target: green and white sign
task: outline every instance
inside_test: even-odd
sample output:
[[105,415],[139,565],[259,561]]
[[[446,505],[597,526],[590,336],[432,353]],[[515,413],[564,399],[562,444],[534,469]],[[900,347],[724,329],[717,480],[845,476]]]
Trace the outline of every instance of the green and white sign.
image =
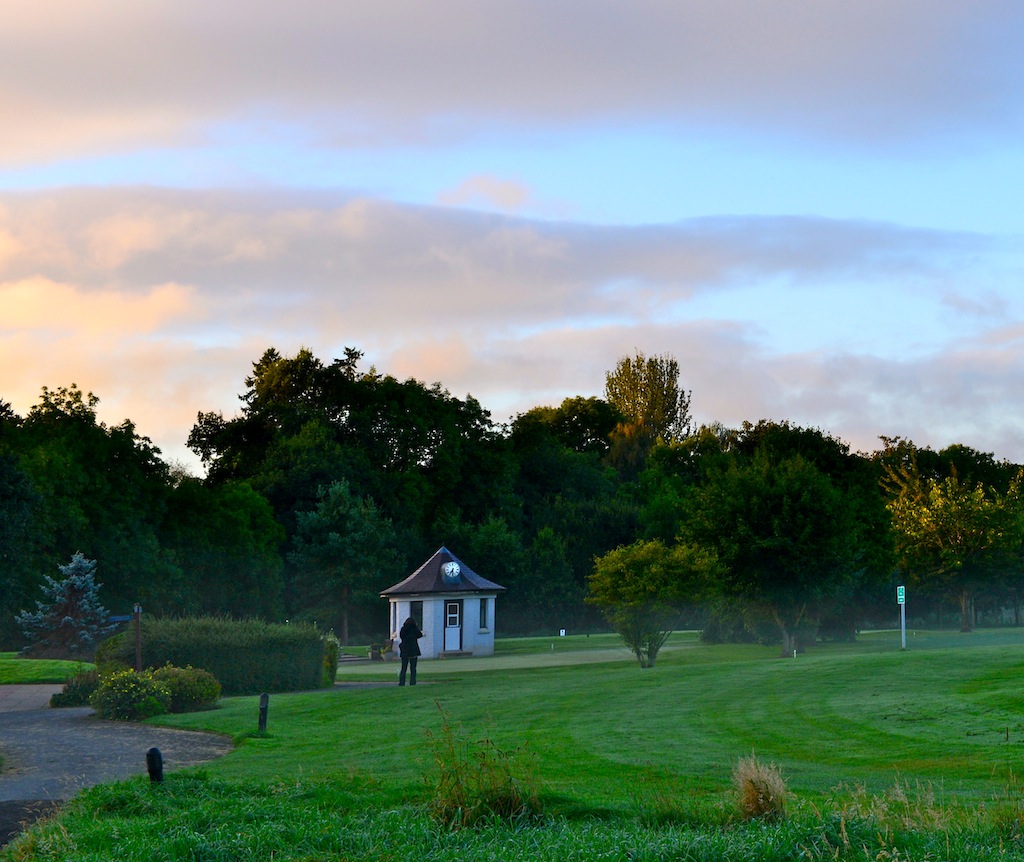
[[897,586],[897,604],[901,605],[905,604],[905,586]]

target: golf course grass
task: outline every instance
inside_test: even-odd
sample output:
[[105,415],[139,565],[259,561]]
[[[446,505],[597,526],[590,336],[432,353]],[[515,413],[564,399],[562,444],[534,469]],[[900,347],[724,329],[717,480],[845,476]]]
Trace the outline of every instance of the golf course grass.
[[18,654],[13,652],[0,652],[0,685],[13,684],[62,684],[70,677],[82,670],[92,668],[91,664],[73,661],[42,659],[29,660],[18,658]]
[[[817,646],[795,658],[780,659],[776,648],[747,645],[704,646],[688,632],[673,635],[653,669],[642,670],[613,635],[500,641],[495,657],[420,662],[419,686],[398,688],[395,663],[342,664],[338,686],[322,692],[271,695],[267,735],[257,735],[258,697],[228,698],[214,711],[159,718],[161,724],[228,734],[239,744],[236,752],[199,770],[170,773],[163,786],[151,787],[142,779],[85,791],[56,822],[38,827],[0,855],[0,859],[100,859],[115,839],[122,859],[752,859],[1024,859],[1022,795],[1016,781],[1024,749],[1024,631],[1001,629],[970,633],[908,632],[908,649],[902,652],[898,632],[866,633],[854,644]],[[537,786],[542,818],[454,830],[438,826],[425,814],[437,768],[432,755],[445,726],[472,750],[496,750]],[[779,767],[790,795],[785,819],[742,822],[736,811],[731,775],[738,759],[752,756]]]

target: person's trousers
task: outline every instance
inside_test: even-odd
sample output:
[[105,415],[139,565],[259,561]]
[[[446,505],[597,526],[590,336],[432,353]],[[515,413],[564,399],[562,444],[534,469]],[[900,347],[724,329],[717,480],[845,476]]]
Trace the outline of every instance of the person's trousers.
[[416,685],[417,661],[418,657],[414,656],[403,656],[401,659],[401,668],[399,678],[399,685],[405,685],[406,682],[407,668],[409,672],[409,680],[411,685]]

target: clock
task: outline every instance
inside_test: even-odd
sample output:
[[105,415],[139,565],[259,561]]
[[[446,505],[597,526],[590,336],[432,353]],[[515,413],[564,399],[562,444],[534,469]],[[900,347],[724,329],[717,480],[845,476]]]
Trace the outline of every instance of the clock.
[[458,563],[454,561],[451,561],[443,565],[443,577],[445,582],[450,583],[454,583],[459,580],[460,572],[460,567]]

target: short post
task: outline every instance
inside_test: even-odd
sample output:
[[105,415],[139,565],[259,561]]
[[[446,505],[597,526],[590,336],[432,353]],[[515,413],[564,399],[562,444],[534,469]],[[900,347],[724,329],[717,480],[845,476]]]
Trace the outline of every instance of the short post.
[[258,730],[260,734],[264,734],[266,732],[269,703],[269,693],[262,693],[260,696],[259,714],[258,723]]
[[136,602],[133,609],[134,623],[135,647],[135,669],[138,674],[142,672],[141,623],[141,604]]
[[147,768],[151,783],[159,783],[163,781],[163,760],[161,752],[158,748],[154,747],[147,751],[146,758]]

